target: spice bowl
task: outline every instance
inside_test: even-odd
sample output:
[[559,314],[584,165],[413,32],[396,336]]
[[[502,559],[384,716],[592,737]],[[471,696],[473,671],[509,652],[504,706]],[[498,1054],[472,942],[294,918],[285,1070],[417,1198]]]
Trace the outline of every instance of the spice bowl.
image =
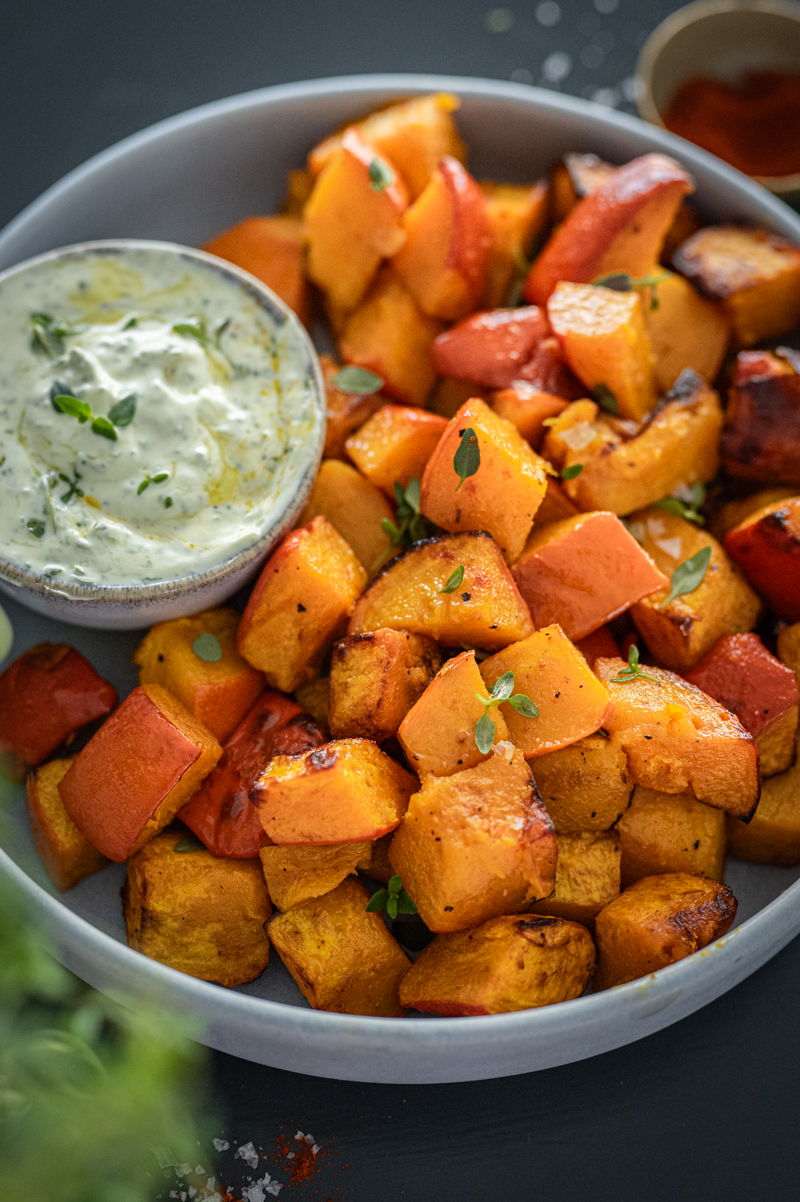
[[[695,77],[712,77],[732,84],[749,72],[764,71],[800,73],[800,5],[789,0],[699,0],[673,13],[656,28],[642,47],[636,69],[637,102],[641,116],[653,125],[665,127],[664,115],[680,86]],[[752,177],[787,203],[800,203],[800,171],[792,174],[771,176],[756,175]]]

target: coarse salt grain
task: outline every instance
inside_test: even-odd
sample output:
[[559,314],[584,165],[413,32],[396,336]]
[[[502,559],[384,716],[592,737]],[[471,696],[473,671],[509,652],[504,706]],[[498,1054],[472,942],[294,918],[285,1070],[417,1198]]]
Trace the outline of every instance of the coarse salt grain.
[[252,1141],[239,1147],[235,1154],[235,1158],[238,1157],[245,1161],[250,1168],[257,1168],[259,1163],[259,1158]]
[[559,437],[570,449],[575,451],[582,450],[592,442],[597,435],[597,429],[593,423],[584,421],[564,430],[559,433]]
[[220,1152],[230,1149],[230,1143],[224,1139],[214,1138],[212,1141],[216,1150]]

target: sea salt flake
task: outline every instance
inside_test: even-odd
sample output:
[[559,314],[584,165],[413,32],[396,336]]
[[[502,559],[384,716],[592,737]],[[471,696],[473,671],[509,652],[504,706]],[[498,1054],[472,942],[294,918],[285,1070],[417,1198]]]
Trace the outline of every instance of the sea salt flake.
[[560,432],[559,437],[571,450],[578,451],[583,449],[593,441],[597,435],[597,428],[593,423],[584,421],[577,424]]
[[312,1152],[314,1156],[316,1156],[320,1150],[320,1146],[316,1143],[314,1143],[312,1147]]
[[682,551],[682,541],[681,537],[675,537],[670,539],[656,539],[656,545],[669,556],[676,560],[680,558]]
[[199,1176],[205,1174],[206,1170],[202,1165],[197,1165],[194,1170],[194,1173]]
[[314,1139],[313,1135],[309,1134],[308,1133],[305,1137],[305,1143],[308,1144],[312,1144],[314,1143]]
[[238,1157],[245,1161],[250,1168],[257,1168],[259,1163],[259,1157],[251,1140],[246,1144],[239,1147],[235,1154],[235,1158]]
[[213,1142],[215,1149],[220,1152],[230,1149],[230,1143],[223,1139],[214,1138],[212,1142]]
[[188,1163],[184,1163],[180,1165],[175,1167],[176,1176],[180,1177],[184,1177],[188,1175],[192,1172],[191,1167]]
[[265,1194],[260,1184],[256,1183],[256,1184],[244,1190],[243,1195],[243,1202],[264,1202]]
[[294,1137],[295,1141],[300,1141],[304,1139],[304,1134],[299,1128]]

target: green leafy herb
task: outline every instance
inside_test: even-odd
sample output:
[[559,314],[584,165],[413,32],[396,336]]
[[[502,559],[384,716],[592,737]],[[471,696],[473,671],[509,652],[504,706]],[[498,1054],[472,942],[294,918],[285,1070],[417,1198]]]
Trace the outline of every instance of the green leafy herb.
[[420,512],[420,500],[421,490],[419,478],[413,478],[404,490],[398,481],[393,485],[397,504],[397,524],[389,519],[382,519],[381,525],[384,532],[388,537],[392,548],[399,546],[407,547],[427,536],[429,527]]
[[632,277],[626,272],[614,272],[597,278],[591,281],[592,285],[605,287],[620,292],[628,292],[635,289],[651,288],[651,310],[658,309],[660,304],[657,292],[657,285],[670,277],[668,270],[639,277]]
[[135,395],[131,394],[123,398],[114,404],[109,411],[108,417],[111,423],[120,428],[126,427],[131,424],[134,418],[136,410],[137,400]]
[[152,476],[147,471],[145,474],[145,478],[139,485],[137,489],[137,495],[141,495],[151,484],[158,484],[168,479],[169,472],[162,472]]
[[63,384],[59,381],[55,381],[51,387],[49,395],[52,407],[56,412],[60,413],[64,411],[56,404],[56,398],[60,396],[73,397],[74,395],[69,387]]
[[594,400],[602,410],[613,416],[617,416],[618,410],[618,404],[615,394],[604,384],[598,384],[591,389],[591,395]]
[[27,523],[27,529],[35,538],[42,538],[45,532],[45,525],[41,520],[35,519],[30,519]]
[[173,500],[169,495],[163,499],[163,504],[165,508],[169,508],[173,506]]
[[376,155],[370,161],[369,170],[370,186],[373,191],[380,192],[394,184],[395,180],[394,173],[386,162]]
[[193,318],[187,321],[174,324],[172,330],[180,335],[192,337],[203,344],[208,341],[208,335],[206,323],[203,319],[197,318]]
[[371,395],[383,387],[384,381],[381,377],[366,369],[355,366],[344,366],[330,379],[333,386],[343,392],[360,395]]
[[68,389],[58,382],[51,387],[50,394],[51,404],[56,411],[75,418],[82,424],[91,420],[93,432],[115,442],[118,437],[113,425],[115,412],[121,410],[123,420],[114,424],[127,425],[132,420],[135,409],[135,398],[129,397],[117,403],[110,412],[110,419],[100,415],[94,416],[88,403],[79,399]]
[[474,733],[475,744],[482,754],[488,754],[493,745],[496,733],[496,725],[489,715],[490,708],[507,702],[524,717],[535,718],[539,716],[538,708],[528,695],[514,692],[514,671],[508,671],[499,677],[493,687],[491,695],[487,698],[480,693],[474,694],[484,707],[484,713],[476,722]]
[[96,434],[104,437],[112,441],[116,441],[118,437],[113,425],[105,416],[96,416],[92,422],[92,431]]
[[92,411],[90,405],[86,402],[80,400],[72,394],[64,394],[52,397],[52,403],[54,407],[62,413],[75,418],[82,424],[86,422],[92,418]]
[[705,520],[699,509],[706,499],[706,489],[704,484],[698,482],[688,490],[689,498],[673,494],[655,503],[653,507],[661,509],[674,514],[698,525],[703,525]]
[[639,651],[636,644],[631,644],[629,651],[628,664],[626,668],[621,669],[618,675],[612,679],[612,683],[627,683],[639,678],[655,681],[655,678],[644,672],[639,665]]
[[64,350],[64,339],[79,332],[79,327],[74,327],[62,322],[55,321],[51,315],[40,313],[32,313],[30,319],[30,324],[32,333],[31,344],[33,350],[54,357],[60,356]]
[[122,328],[123,331],[126,331],[136,326],[138,322],[138,318],[135,316],[131,316],[127,321]]
[[391,919],[395,919],[399,913],[404,914],[417,914],[417,908],[414,902],[402,887],[402,880],[400,875],[396,875],[390,878],[387,888],[381,889],[374,893],[367,904],[365,910],[372,913],[380,913],[385,909]]
[[221,338],[231,322],[230,318],[222,322],[213,333],[209,332],[205,319],[198,317],[194,317],[183,322],[175,323],[172,327],[173,332],[185,336],[194,338],[212,358],[222,359],[229,370],[233,370],[233,364],[221,344]]
[[82,478],[76,469],[74,475],[75,479],[71,480],[65,473],[58,473],[58,478],[67,484],[69,487],[68,491],[60,497],[62,502],[68,503],[72,500],[74,496],[82,497],[86,494],[78,486],[78,481]]
[[583,464],[574,464],[564,468],[561,472],[561,477],[565,480],[570,480],[576,478],[583,470]]
[[470,427],[460,431],[460,442],[454,456],[453,464],[455,472],[460,478],[459,483],[456,487],[457,492],[466,479],[476,474],[480,465],[480,451],[476,432]]
[[676,597],[690,593],[696,590],[702,582],[710,562],[712,549],[709,545],[700,549],[697,553],[686,560],[677,567],[673,573],[670,581],[671,591],[665,600],[659,605],[659,609],[663,609]]
[[206,662],[219,662],[222,658],[222,649],[219,641],[216,636],[208,632],[200,634],[193,642],[192,649],[197,657]]
[[450,594],[456,591],[462,583],[464,575],[464,567],[463,564],[457,567],[450,576],[442,590],[440,590],[440,594]]

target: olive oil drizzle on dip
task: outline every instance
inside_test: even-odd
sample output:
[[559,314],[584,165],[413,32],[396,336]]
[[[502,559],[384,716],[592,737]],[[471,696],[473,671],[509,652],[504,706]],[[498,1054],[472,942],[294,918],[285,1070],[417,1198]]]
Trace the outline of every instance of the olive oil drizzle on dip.
[[124,585],[173,580],[217,565],[255,541],[310,460],[308,449],[320,421],[294,323],[274,324],[265,309],[219,271],[151,248],[108,257],[78,253],[10,276],[0,284],[0,550],[9,561],[60,581]]

